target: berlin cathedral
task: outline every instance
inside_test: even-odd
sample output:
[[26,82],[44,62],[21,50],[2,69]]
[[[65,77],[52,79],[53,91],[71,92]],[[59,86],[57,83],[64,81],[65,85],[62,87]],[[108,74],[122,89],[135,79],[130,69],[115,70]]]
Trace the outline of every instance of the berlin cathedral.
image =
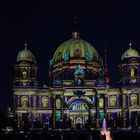
[[49,75],[48,73],[49,80],[48,85],[41,87],[38,81],[38,71],[39,69],[36,62],[35,57],[31,51],[26,47],[18,53],[17,58],[14,65],[14,76],[13,95],[14,109],[15,115],[17,122],[19,128],[22,128],[25,121],[26,120],[30,121],[32,128],[37,120],[44,127],[47,125],[48,128],[83,128],[100,128],[101,125],[104,118],[106,118],[108,127],[117,127],[121,128],[132,127],[140,127],[140,57],[139,52],[132,47],[131,44],[125,52],[122,52],[121,62],[118,67],[118,73],[120,74],[120,78],[119,85],[115,86],[111,86],[109,82],[109,78],[107,76],[107,69],[105,65],[103,60],[98,53],[98,51],[88,42],[80,38],[79,32],[73,32],[71,39],[62,43],[56,50],[50,61],[49,66]]

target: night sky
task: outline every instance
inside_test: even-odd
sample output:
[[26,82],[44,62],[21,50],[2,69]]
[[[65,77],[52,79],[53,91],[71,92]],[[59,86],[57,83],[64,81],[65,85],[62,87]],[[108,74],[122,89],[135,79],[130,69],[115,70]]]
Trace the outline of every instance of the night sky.
[[104,40],[107,40],[108,56],[108,61],[109,73],[112,83],[115,84],[119,80],[118,65],[120,62],[121,56],[124,51],[130,47],[128,45],[130,41],[134,48],[140,51],[140,9],[138,3],[130,2],[126,1],[126,2],[113,1],[112,3],[108,2],[91,2],[86,0],[85,2],[68,0],[64,1],[59,0],[56,2],[43,2],[37,3],[33,2],[31,3],[24,1],[20,1],[16,2],[14,1],[2,3],[0,5],[0,72],[0,110],[5,110],[7,106],[12,106],[12,94],[13,72],[13,65],[15,64],[17,55],[20,50],[24,49],[25,42],[27,42],[29,48],[35,56],[39,69],[38,78],[39,76],[40,85],[47,84],[47,80],[49,61],[52,57],[57,47],[63,42],[71,38],[71,34],[73,30],[73,20],[76,15],[80,21],[78,26],[81,38],[91,43],[96,49],[99,53],[102,58],[104,58]]

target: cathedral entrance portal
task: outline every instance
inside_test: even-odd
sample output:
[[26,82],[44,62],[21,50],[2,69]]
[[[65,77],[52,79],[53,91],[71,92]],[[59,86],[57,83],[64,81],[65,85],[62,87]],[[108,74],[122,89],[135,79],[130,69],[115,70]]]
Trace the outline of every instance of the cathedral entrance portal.
[[70,115],[71,123],[72,127],[77,129],[81,129],[85,127],[85,124],[87,124],[89,117],[89,111],[87,103],[82,100],[75,100],[69,107],[70,114],[68,115]]

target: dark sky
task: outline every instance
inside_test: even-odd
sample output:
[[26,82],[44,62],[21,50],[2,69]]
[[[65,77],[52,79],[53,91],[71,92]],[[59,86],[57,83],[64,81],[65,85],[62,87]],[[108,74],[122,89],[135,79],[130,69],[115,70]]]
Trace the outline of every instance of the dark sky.
[[140,9],[138,3],[130,2],[126,1],[126,2],[113,1],[112,3],[106,0],[108,2],[104,2],[97,0],[99,2],[93,1],[89,1],[81,2],[76,1],[68,0],[63,1],[59,0],[51,2],[47,0],[47,2],[34,3],[36,2],[29,3],[29,0],[28,2],[24,1],[1,3],[0,9],[0,65],[0,109],[4,109],[8,106],[12,106],[12,93],[13,71],[13,66],[16,60],[19,51],[23,49],[25,41],[28,43],[28,47],[32,52],[35,56],[38,64],[39,70],[39,80],[41,84],[47,83],[48,67],[49,63],[49,59],[51,59],[55,50],[62,42],[71,38],[71,33],[73,30],[73,19],[76,15],[79,19],[79,27],[80,37],[85,40],[91,43],[95,47],[102,57],[104,57],[104,40],[107,40],[108,56],[108,64],[111,80],[114,83],[119,80],[119,75],[117,71],[121,56],[124,51],[129,48],[128,46],[129,42],[132,42],[134,48],[140,51],[139,47],[140,45]]

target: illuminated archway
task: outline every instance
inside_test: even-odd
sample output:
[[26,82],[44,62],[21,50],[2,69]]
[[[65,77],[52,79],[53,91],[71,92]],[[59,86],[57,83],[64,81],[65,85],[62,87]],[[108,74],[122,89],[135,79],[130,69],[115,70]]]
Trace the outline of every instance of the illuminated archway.
[[88,110],[89,107],[88,107],[87,103],[82,100],[76,100],[73,102],[72,103],[69,107],[69,110],[72,111],[84,111]]

